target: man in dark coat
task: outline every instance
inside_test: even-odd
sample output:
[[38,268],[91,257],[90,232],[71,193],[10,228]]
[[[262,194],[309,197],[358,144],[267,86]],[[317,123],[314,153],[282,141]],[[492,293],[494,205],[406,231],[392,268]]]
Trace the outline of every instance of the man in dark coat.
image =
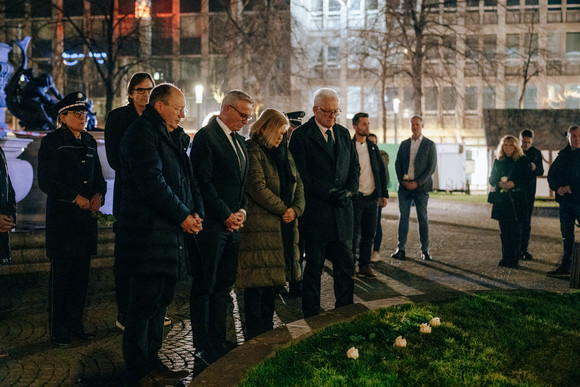
[[203,205],[186,151],[190,140],[179,125],[186,112],[184,94],[172,84],[161,84],[153,89],[149,102],[140,118],[128,128],[121,143],[121,165],[122,191],[115,238],[115,271],[121,275],[129,277],[129,302],[123,339],[123,354],[127,371],[128,384],[173,383],[187,375],[188,371],[171,371],[161,362],[158,353],[162,345],[164,319],[167,307],[173,299],[178,278],[187,256],[185,234],[196,234],[202,229]]
[[534,133],[532,130],[526,129],[520,133],[520,143],[523,151],[530,163],[531,169],[531,174],[529,174],[529,180],[526,184],[524,190],[525,198],[528,208],[527,214],[521,225],[521,248],[522,260],[532,260],[533,256],[528,252],[528,248],[531,230],[531,219],[534,206],[536,190],[536,180],[538,176],[542,176],[544,172],[542,154],[538,149],[532,146]]
[[321,277],[325,259],[332,259],[333,265],[335,303],[336,307],[352,304],[354,287],[353,277],[354,267],[352,256],[352,242],[354,225],[352,199],[358,192],[359,168],[356,151],[347,129],[336,123],[336,118],[340,114],[338,94],[333,89],[323,88],[315,92],[313,109],[314,117],[294,131],[289,146],[304,184],[306,205],[305,211],[301,219],[301,238],[305,238],[306,262],[303,278],[302,308],[305,318],[321,313],[320,303]]
[[[117,217],[120,204],[121,192],[120,153],[120,146],[123,135],[129,126],[137,120],[143,113],[149,100],[151,92],[155,84],[153,79],[149,73],[140,72],[133,74],[127,86],[127,96],[128,104],[113,110],[108,113],[105,127],[105,147],[108,162],[112,169],[116,171],[115,177],[113,199],[113,215]],[[115,272],[115,289],[118,309],[116,326],[124,331],[125,317],[128,304],[129,284],[128,278],[120,276]],[[114,224],[113,228],[115,231],[116,227]]]
[[94,216],[104,202],[106,190],[106,182],[103,177],[95,139],[85,130],[89,105],[83,92],[75,92],[68,95],[55,105],[58,129],[48,134],[42,139],[38,154],[38,184],[40,189],[47,194],[46,215],[46,253],[51,262],[51,268],[49,284],[50,304],[50,331],[53,344],[60,347],[68,347],[75,338],[87,339],[95,336],[85,332],[83,326],[84,312],[90,267],[90,257],[97,253],[97,221]]
[[[10,237],[9,233],[16,225],[16,207],[15,192],[12,185],[8,171],[8,167],[3,149],[0,147],[0,265],[9,263],[11,259]],[[8,356],[8,353],[0,348],[0,358]]]
[[412,137],[402,142],[397,154],[395,165],[396,172],[399,183],[398,197],[400,214],[398,230],[398,249],[390,256],[396,259],[406,259],[405,250],[409,225],[410,208],[413,202],[416,208],[422,255],[422,260],[433,260],[428,250],[429,244],[429,234],[427,210],[429,192],[433,190],[433,183],[432,176],[435,171],[437,160],[435,143],[422,135],[423,121],[422,116],[413,116],[410,121]]
[[561,262],[555,270],[548,272],[549,276],[566,276],[570,274],[571,265],[574,246],[574,222],[580,222],[580,126],[574,125],[567,130],[568,145],[561,150],[549,169],[548,176],[548,181],[550,189],[554,191],[556,200],[559,204],[559,209],[562,239],[563,239],[563,252]]
[[248,170],[247,165],[248,157],[244,139],[237,133],[251,118],[253,103],[252,97],[240,90],[231,90],[223,99],[219,115],[212,118],[209,124],[201,129],[194,138],[190,157],[194,172],[199,182],[206,214],[204,229],[198,237],[200,255],[194,257],[192,263],[193,279],[190,304],[193,339],[195,350],[194,375],[202,371],[206,366],[225,354],[232,346],[226,342],[226,324],[227,304],[230,290],[236,279],[239,244],[239,229],[243,226],[246,216],[245,184]]
[[357,246],[359,253],[359,270],[358,275],[368,278],[375,278],[376,275],[370,266],[373,241],[377,228],[377,213],[387,205],[388,198],[386,172],[377,145],[368,138],[370,131],[369,113],[360,112],[355,114],[352,121],[355,134],[353,141],[358,156],[360,171],[358,194],[353,201],[354,212],[353,258],[356,264]]

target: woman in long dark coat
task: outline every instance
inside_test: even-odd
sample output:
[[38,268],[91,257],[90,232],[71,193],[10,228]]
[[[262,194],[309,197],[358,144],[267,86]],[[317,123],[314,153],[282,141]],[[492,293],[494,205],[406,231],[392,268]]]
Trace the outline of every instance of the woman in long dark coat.
[[46,217],[46,252],[51,262],[50,281],[50,329],[52,341],[56,346],[65,347],[70,346],[73,338],[89,339],[95,336],[84,331],[83,320],[90,264],[90,256],[97,253],[97,221],[94,215],[103,204],[106,187],[97,150],[97,144],[93,137],[85,131],[87,112],[89,108],[84,93],[76,92],[67,96],[54,107],[57,113],[57,129],[43,137],[38,156],[38,181],[40,189],[47,194]]
[[517,268],[521,253],[520,247],[521,241],[520,225],[525,218],[528,211],[525,202],[524,189],[531,173],[531,169],[528,159],[524,154],[517,138],[508,134],[502,138],[496,152],[497,158],[494,162],[489,180],[489,184],[493,187],[494,197],[491,217],[499,221],[500,233],[502,248],[502,258],[497,266]]
[[[302,215],[305,205],[303,185],[291,155],[283,142],[284,136],[289,126],[288,120],[284,114],[274,109],[267,109],[251,127],[250,138],[247,142],[249,171],[246,187],[248,201],[247,210],[247,218],[240,239],[240,251],[236,287],[244,289],[244,304],[248,339],[272,329],[276,287],[285,285],[290,279],[299,280],[298,217]],[[297,277],[290,278],[293,272]]]

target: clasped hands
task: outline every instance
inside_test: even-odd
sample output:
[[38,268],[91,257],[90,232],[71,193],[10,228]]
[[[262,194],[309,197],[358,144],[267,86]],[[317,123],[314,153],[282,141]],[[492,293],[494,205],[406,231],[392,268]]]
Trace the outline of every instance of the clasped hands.
[[414,180],[403,180],[402,183],[403,187],[408,190],[416,190],[418,187],[418,183]]
[[243,224],[246,218],[246,216],[244,212],[240,210],[236,212],[231,214],[230,215],[224,222],[224,224],[227,230],[231,232],[235,231],[243,227]]
[[203,227],[202,226],[203,219],[196,213],[192,214],[194,215],[189,215],[181,224],[182,230],[187,233],[192,234],[197,234],[201,231]]
[[79,194],[75,198],[73,202],[77,204],[82,210],[86,210],[94,212],[98,211],[102,204],[102,194],[98,193],[95,193],[90,200],[86,198]]
[[563,187],[559,187],[557,191],[558,195],[563,196],[566,194],[571,194],[572,192],[571,187],[569,186],[561,186]]
[[508,190],[514,188],[514,183],[511,181],[500,181],[498,184],[501,189]]
[[4,214],[0,214],[0,232],[7,232],[14,228],[16,225],[12,216],[6,215]]

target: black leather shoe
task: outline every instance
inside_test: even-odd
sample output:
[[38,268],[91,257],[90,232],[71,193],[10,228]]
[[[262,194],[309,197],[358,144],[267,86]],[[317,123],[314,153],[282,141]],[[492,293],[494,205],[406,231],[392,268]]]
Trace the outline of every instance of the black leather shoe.
[[502,260],[498,263],[498,267],[516,268],[519,268],[519,264],[517,262],[515,263],[511,262],[507,262],[503,260]]
[[422,255],[421,256],[423,260],[428,261],[432,261],[432,257],[430,256],[429,252],[422,252]]
[[530,261],[534,258],[533,257],[530,253],[526,251],[527,252],[523,252],[522,255],[521,259],[525,261]]
[[194,366],[192,376],[194,379],[198,375],[214,361],[214,357],[209,354],[209,351],[197,351],[197,349],[194,353]]
[[52,337],[51,340],[52,344],[56,347],[61,348],[67,348],[71,347],[72,343],[72,341],[70,337]]
[[168,367],[164,364],[163,364],[151,372],[150,375],[154,379],[158,381],[170,382],[173,381],[178,381],[188,376],[190,371],[184,370],[173,370]]
[[406,258],[405,252],[406,251],[397,249],[394,253],[391,254],[391,257],[395,259],[403,260],[407,259]]
[[548,276],[558,277],[565,276],[569,276],[570,274],[570,269],[560,266],[557,268],[547,273]]

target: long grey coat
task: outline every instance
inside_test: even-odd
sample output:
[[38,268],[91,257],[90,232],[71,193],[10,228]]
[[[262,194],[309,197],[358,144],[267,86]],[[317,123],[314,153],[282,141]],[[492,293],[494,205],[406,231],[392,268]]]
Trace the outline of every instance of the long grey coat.
[[[246,142],[249,156],[249,169],[246,187],[247,199],[247,219],[241,231],[240,248],[236,286],[240,288],[248,288],[284,285],[289,278],[291,270],[285,263],[281,227],[281,217],[288,208],[280,198],[280,183],[278,173],[274,162],[253,139]],[[295,179],[291,208],[296,212],[297,217],[301,216],[304,210],[305,204],[303,185],[290,152],[288,154],[292,173]],[[299,253],[298,242],[299,238],[298,229],[298,219],[294,223],[294,266],[298,268]],[[300,270],[291,271],[299,276]]]

